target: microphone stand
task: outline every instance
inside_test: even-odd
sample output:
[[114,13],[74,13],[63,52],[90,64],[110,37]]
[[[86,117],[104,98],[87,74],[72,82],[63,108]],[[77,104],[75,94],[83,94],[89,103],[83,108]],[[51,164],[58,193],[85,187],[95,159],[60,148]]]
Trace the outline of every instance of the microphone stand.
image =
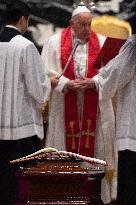
[[75,43],[75,45],[72,50],[69,57],[67,62],[61,74],[57,77],[59,79],[63,74],[64,76],[64,72],[65,73],[72,58],[76,50],[79,45],[80,43],[81,45],[81,40],[79,39],[77,39]]

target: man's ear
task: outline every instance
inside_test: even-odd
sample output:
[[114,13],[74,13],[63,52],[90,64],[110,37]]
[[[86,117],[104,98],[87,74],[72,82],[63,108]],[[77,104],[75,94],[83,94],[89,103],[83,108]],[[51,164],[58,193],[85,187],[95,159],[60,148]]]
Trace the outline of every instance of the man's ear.
[[19,24],[22,25],[23,25],[24,19],[26,17],[22,16],[21,16],[19,20]]

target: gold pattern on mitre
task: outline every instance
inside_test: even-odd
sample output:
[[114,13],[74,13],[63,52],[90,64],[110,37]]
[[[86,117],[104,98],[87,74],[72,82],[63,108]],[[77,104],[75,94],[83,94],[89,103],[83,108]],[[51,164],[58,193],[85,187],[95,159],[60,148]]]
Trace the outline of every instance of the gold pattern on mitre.
[[103,15],[101,16],[97,16],[93,18],[92,22],[91,27],[93,31],[104,36],[114,38],[121,39],[125,39],[125,40],[130,36],[132,35],[132,30],[131,26],[127,21],[119,19],[119,18],[113,16]]

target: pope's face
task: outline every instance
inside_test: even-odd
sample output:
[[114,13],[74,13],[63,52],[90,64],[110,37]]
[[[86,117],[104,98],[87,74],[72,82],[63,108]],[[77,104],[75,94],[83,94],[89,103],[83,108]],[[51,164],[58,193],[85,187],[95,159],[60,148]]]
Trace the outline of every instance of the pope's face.
[[71,26],[77,38],[78,38],[84,43],[88,42],[89,40],[91,30],[91,26],[92,18],[91,14],[87,12],[85,12],[73,17],[71,21]]

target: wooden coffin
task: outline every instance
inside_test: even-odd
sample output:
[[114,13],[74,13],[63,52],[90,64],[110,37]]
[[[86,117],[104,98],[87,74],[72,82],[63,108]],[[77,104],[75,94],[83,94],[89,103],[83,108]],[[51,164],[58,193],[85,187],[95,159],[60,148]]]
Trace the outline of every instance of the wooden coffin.
[[101,189],[101,180],[104,176],[104,172],[100,170],[98,166],[89,169],[83,167],[85,166],[81,166],[81,160],[74,157],[52,154],[49,156],[43,154],[40,156],[28,161],[21,165],[23,173],[22,177],[26,180],[27,184],[28,198],[27,205],[59,205],[63,204],[64,205],[86,205],[101,205],[101,195],[100,197]]

